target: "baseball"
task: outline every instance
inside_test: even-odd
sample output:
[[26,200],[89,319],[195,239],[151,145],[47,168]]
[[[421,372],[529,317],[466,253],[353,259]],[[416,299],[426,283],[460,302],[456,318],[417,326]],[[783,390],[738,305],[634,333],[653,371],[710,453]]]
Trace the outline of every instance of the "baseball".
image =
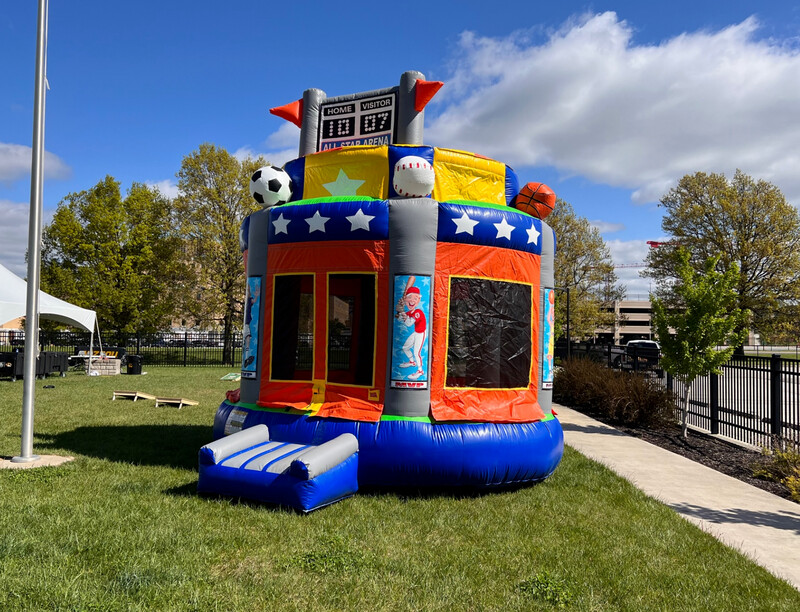
[[406,156],[395,162],[393,178],[393,188],[400,197],[425,197],[430,195],[434,187],[435,179],[434,170],[429,162],[418,156]]

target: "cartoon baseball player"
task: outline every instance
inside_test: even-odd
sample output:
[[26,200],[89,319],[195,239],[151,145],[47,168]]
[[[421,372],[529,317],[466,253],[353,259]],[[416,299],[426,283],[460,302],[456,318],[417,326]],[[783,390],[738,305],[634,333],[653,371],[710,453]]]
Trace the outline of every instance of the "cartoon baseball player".
[[426,338],[427,326],[426,318],[420,306],[421,295],[419,288],[413,285],[414,277],[410,277],[408,285],[402,301],[405,305],[405,310],[402,303],[398,303],[398,319],[408,327],[413,326],[413,330],[406,340],[402,348],[409,361],[399,365],[403,368],[410,367],[417,367],[416,371],[406,377],[411,380],[416,380],[425,374],[424,366],[422,358],[422,349]]
[[243,341],[244,353],[243,368],[247,368],[255,361],[257,346],[256,348],[255,334],[258,323],[258,311],[260,295],[260,283],[255,282],[248,285],[248,296],[246,301],[244,327],[244,334]]

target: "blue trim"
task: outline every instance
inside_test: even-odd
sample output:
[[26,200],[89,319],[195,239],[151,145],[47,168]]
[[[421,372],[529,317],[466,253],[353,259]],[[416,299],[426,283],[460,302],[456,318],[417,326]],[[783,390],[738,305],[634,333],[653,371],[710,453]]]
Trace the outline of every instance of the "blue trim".
[[242,253],[246,251],[249,245],[249,236],[250,214],[243,219],[243,220],[240,226],[239,238],[240,250]]
[[305,157],[301,157],[290,161],[285,164],[283,169],[287,172],[292,182],[292,195],[289,202],[303,199],[305,172]]
[[458,203],[440,203],[437,236],[438,241],[490,246],[524,251],[540,255],[542,244],[542,221],[508,207],[497,208],[474,206]]
[[251,451],[259,447],[269,443],[270,441],[260,442],[252,446],[242,449],[231,454],[227,456],[218,463],[222,465],[226,462],[243,454]]
[[402,158],[408,156],[417,156],[424,159],[433,166],[434,160],[434,149],[430,146],[401,146],[393,145],[389,147],[388,156],[389,168],[389,198],[399,197],[393,186],[395,164]]
[[363,486],[409,486],[434,487],[451,486],[488,487],[539,481],[550,475],[559,463],[563,453],[563,433],[559,420],[553,419],[531,423],[428,423],[413,421],[358,422],[246,408],[223,402],[215,415],[214,438],[221,438],[228,415],[234,408],[248,412],[244,426],[249,427],[262,423],[268,426],[271,439],[302,444],[321,444],[343,433],[352,433],[359,441],[358,483]]
[[511,206],[511,203],[519,192],[519,182],[517,174],[510,166],[506,165],[505,184],[505,196],[507,205]]
[[[299,453],[308,447],[302,444],[301,447],[292,450],[282,455],[267,463],[262,470],[262,471],[266,472],[268,468],[277,462],[288,457],[293,454]],[[291,443],[287,443],[280,447],[281,448]]]
[[[290,204],[274,207],[269,210],[268,239],[269,244],[333,241],[384,240],[388,238],[388,202],[381,200],[324,202],[311,204]],[[309,221],[319,220],[313,229]]]
[[[288,443],[281,443],[274,448],[258,453],[246,461],[239,467],[243,469],[253,461],[259,458],[272,453],[288,445]],[[267,445],[273,441],[268,441],[262,444]],[[227,457],[225,461],[224,459],[220,464],[224,464],[227,459]]]

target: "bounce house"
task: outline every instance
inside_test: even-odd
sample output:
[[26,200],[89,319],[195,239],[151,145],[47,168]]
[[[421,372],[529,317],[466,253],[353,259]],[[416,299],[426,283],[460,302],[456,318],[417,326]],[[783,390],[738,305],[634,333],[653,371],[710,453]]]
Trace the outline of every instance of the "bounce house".
[[201,449],[199,490],[288,505],[308,511],[352,494],[360,487],[492,487],[540,481],[552,473],[563,454],[563,431],[552,410],[555,235],[543,219],[552,209],[556,197],[546,185],[531,182],[520,189],[516,173],[503,163],[476,154],[422,145],[424,108],[442,84],[425,80],[419,72],[406,72],[397,87],[333,98],[316,89],[307,90],[299,101],[270,111],[300,126],[300,156],[282,168],[264,167],[254,174],[250,190],[264,208],[244,219],[240,236],[248,275],[241,388],[228,394],[216,413],[212,443]]

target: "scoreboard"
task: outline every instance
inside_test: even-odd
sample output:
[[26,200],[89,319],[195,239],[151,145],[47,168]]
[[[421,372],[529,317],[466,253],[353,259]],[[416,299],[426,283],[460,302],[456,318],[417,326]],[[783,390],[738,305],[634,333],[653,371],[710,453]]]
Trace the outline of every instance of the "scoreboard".
[[394,143],[397,114],[397,96],[396,91],[343,101],[321,103],[320,108],[318,143],[317,150],[322,151],[343,146],[366,145],[385,145]]

